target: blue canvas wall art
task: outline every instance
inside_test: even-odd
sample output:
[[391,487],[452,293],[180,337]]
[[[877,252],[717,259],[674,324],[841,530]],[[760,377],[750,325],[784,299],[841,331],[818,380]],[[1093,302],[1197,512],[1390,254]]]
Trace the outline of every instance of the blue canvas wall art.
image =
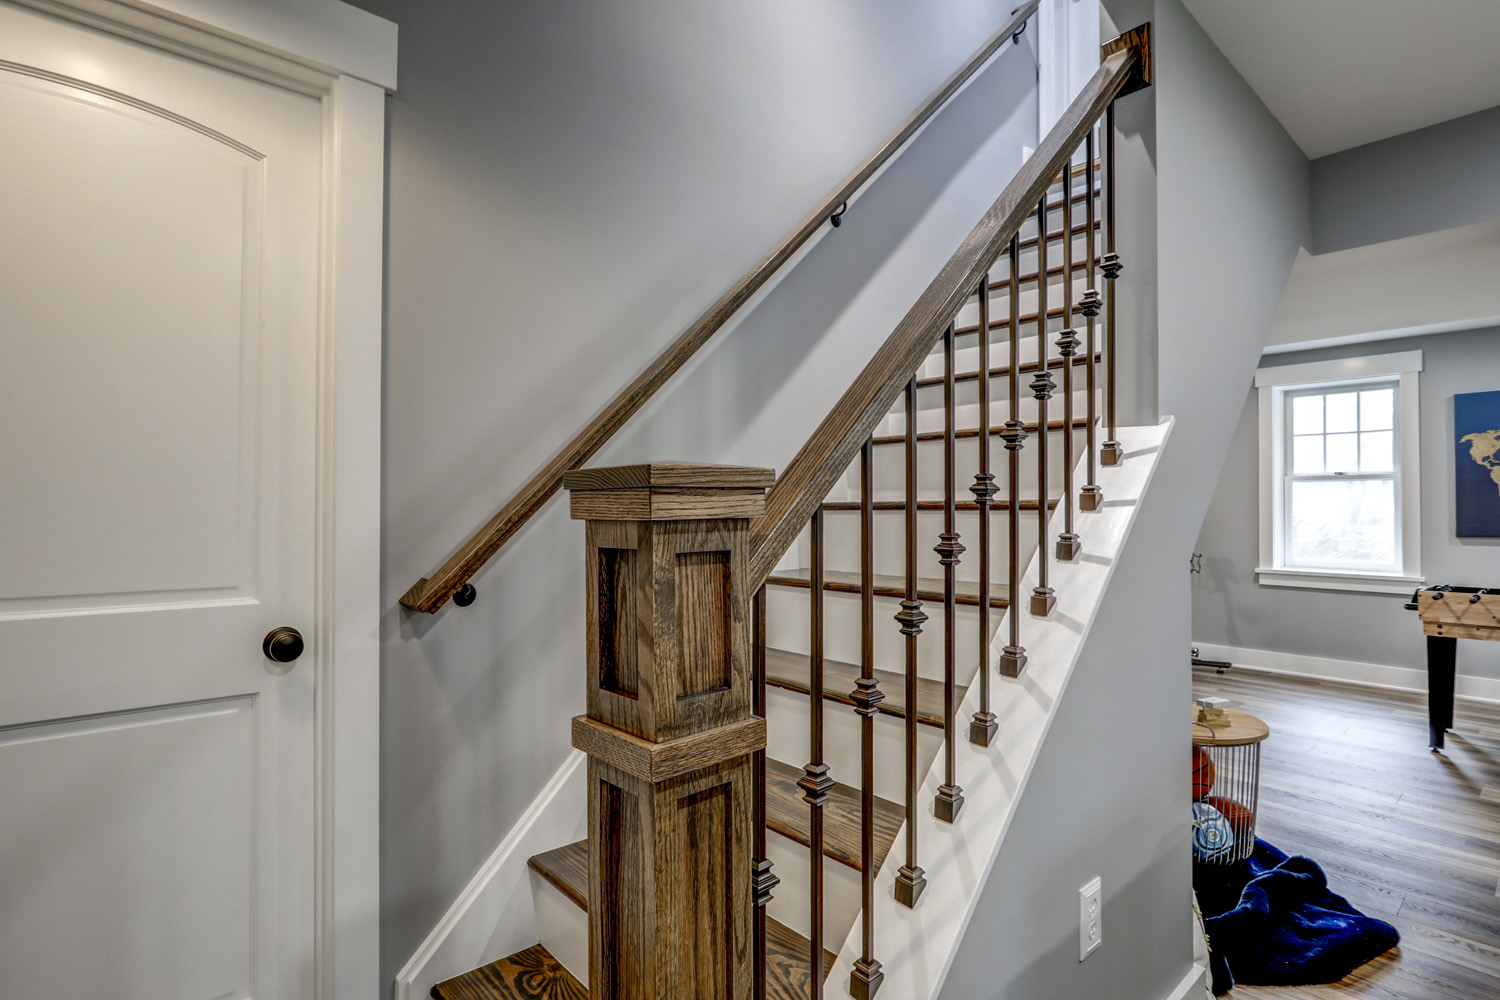
[[1500,390],[1454,395],[1454,422],[1456,442],[1456,475],[1455,490],[1456,512],[1456,534],[1460,537],[1500,537]]

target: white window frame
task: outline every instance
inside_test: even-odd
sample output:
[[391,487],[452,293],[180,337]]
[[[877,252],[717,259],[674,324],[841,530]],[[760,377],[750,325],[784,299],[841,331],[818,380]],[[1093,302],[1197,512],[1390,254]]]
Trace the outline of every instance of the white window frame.
[[[1425,583],[1421,568],[1420,509],[1420,436],[1418,379],[1424,363],[1421,350],[1260,369],[1255,377],[1259,406],[1260,514],[1260,550],[1256,576],[1260,585],[1407,595]],[[1396,444],[1398,548],[1401,562],[1399,572],[1387,573],[1289,567],[1285,558],[1285,522],[1286,400],[1288,393],[1323,388],[1343,388],[1360,382],[1397,382]]]

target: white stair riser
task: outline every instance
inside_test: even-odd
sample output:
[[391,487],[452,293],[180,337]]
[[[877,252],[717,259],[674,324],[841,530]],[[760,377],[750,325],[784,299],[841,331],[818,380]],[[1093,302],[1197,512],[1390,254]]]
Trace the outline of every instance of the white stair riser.
[[[768,755],[799,769],[809,762],[810,734],[809,695],[770,687],[767,693]],[[862,788],[860,719],[849,706],[825,701],[824,722],[824,760],[833,779],[851,787]],[[904,720],[891,716],[876,716],[874,731],[874,790],[877,795],[898,803],[905,802],[905,767]],[[920,781],[937,756],[942,745],[941,730],[921,724],[918,728],[918,777]],[[957,729],[959,739],[966,738],[967,720],[961,720],[964,724]]]
[[[940,433],[945,427],[944,391],[940,385],[918,389],[917,433]],[[978,386],[976,380],[955,383],[955,429],[977,428],[983,415],[978,402]],[[1006,379],[993,376],[991,384],[990,426],[1001,427],[1010,417],[1008,384]],[[1027,386],[1036,373],[1023,371],[1018,418],[1027,423],[1035,423],[1039,421],[1040,404]],[[900,435],[905,433],[904,401],[898,399],[897,403],[875,430],[876,436]],[[1050,370],[1057,387],[1048,403],[1048,423],[1062,420],[1065,415],[1065,398],[1062,390],[1063,370],[1054,368]],[[1086,370],[1075,365],[1074,419],[1083,419],[1087,412]],[[1096,399],[1096,406],[1102,406],[1102,399]]]
[[[861,547],[860,543],[861,513],[856,510],[836,510],[824,512],[824,559],[827,570],[856,572],[860,569]],[[873,523],[875,573],[905,577],[905,511],[875,511]],[[943,512],[919,510],[917,516],[917,572],[920,578],[942,579],[943,568],[933,547],[939,544],[945,521]],[[956,578],[962,582],[976,582],[980,579],[979,511],[958,511],[955,515],[955,528],[965,549],[956,568]],[[1009,511],[990,511],[990,577],[992,584],[1003,584],[1008,578]],[[1020,564],[1023,569],[1035,547],[1039,532],[1037,510],[1021,510],[1020,515]],[[811,564],[809,549],[805,565]]]
[[[769,647],[804,654],[810,650],[810,607],[807,590],[775,587],[768,588],[767,638]],[[862,627],[859,595],[826,592],[824,606],[824,657],[849,663],[860,663]],[[905,638],[893,616],[900,607],[895,599],[877,599],[874,633],[875,667],[905,675]],[[941,602],[923,602],[923,610],[928,616],[918,640],[918,675],[940,680],[944,673],[944,610]],[[956,680],[964,685],[978,666],[980,652],[978,607],[958,606],[956,617]],[[1005,613],[1003,609],[991,609],[990,631],[997,631]]]
[[589,915],[547,880],[534,871],[529,871],[540,933],[540,942],[583,986],[588,984],[589,960]]
[[[767,839],[767,855],[773,866],[773,872],[783,881],[773,892],[773,897],[767,908],[768,915],[808,938],[812,923],[811,910],[811,851],[809,847],[770,832]],[[823,906],[824,949],[836,952],[848,935],[858,917],[861,900],[860,873],[826,857],[822,861],[824,885]],[[837,995],[836,991],[828,990],[830,996]]]

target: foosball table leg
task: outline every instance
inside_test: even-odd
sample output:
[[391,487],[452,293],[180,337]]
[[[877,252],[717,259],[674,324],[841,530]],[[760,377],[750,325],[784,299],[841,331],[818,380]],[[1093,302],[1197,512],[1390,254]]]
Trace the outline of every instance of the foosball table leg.
[[1457,638],[1445,636],[1427,636],[1427,658],[1429,689],[1429,741],[1431,749],[1436,753],[1444,748],[1444,734],[1453,725],[1454,698]]

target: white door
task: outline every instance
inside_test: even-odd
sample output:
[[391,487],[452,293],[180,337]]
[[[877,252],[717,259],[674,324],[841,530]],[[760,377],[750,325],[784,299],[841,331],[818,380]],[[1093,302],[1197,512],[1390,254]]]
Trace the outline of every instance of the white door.
[[[321,110],[318,100],[0,0],[0,998],[128,1000],[295,999],[312,996],[314,607],[316,354]],[[262,654],[262,636],[279,625],[302,630],[307,652],[283,665]]]

